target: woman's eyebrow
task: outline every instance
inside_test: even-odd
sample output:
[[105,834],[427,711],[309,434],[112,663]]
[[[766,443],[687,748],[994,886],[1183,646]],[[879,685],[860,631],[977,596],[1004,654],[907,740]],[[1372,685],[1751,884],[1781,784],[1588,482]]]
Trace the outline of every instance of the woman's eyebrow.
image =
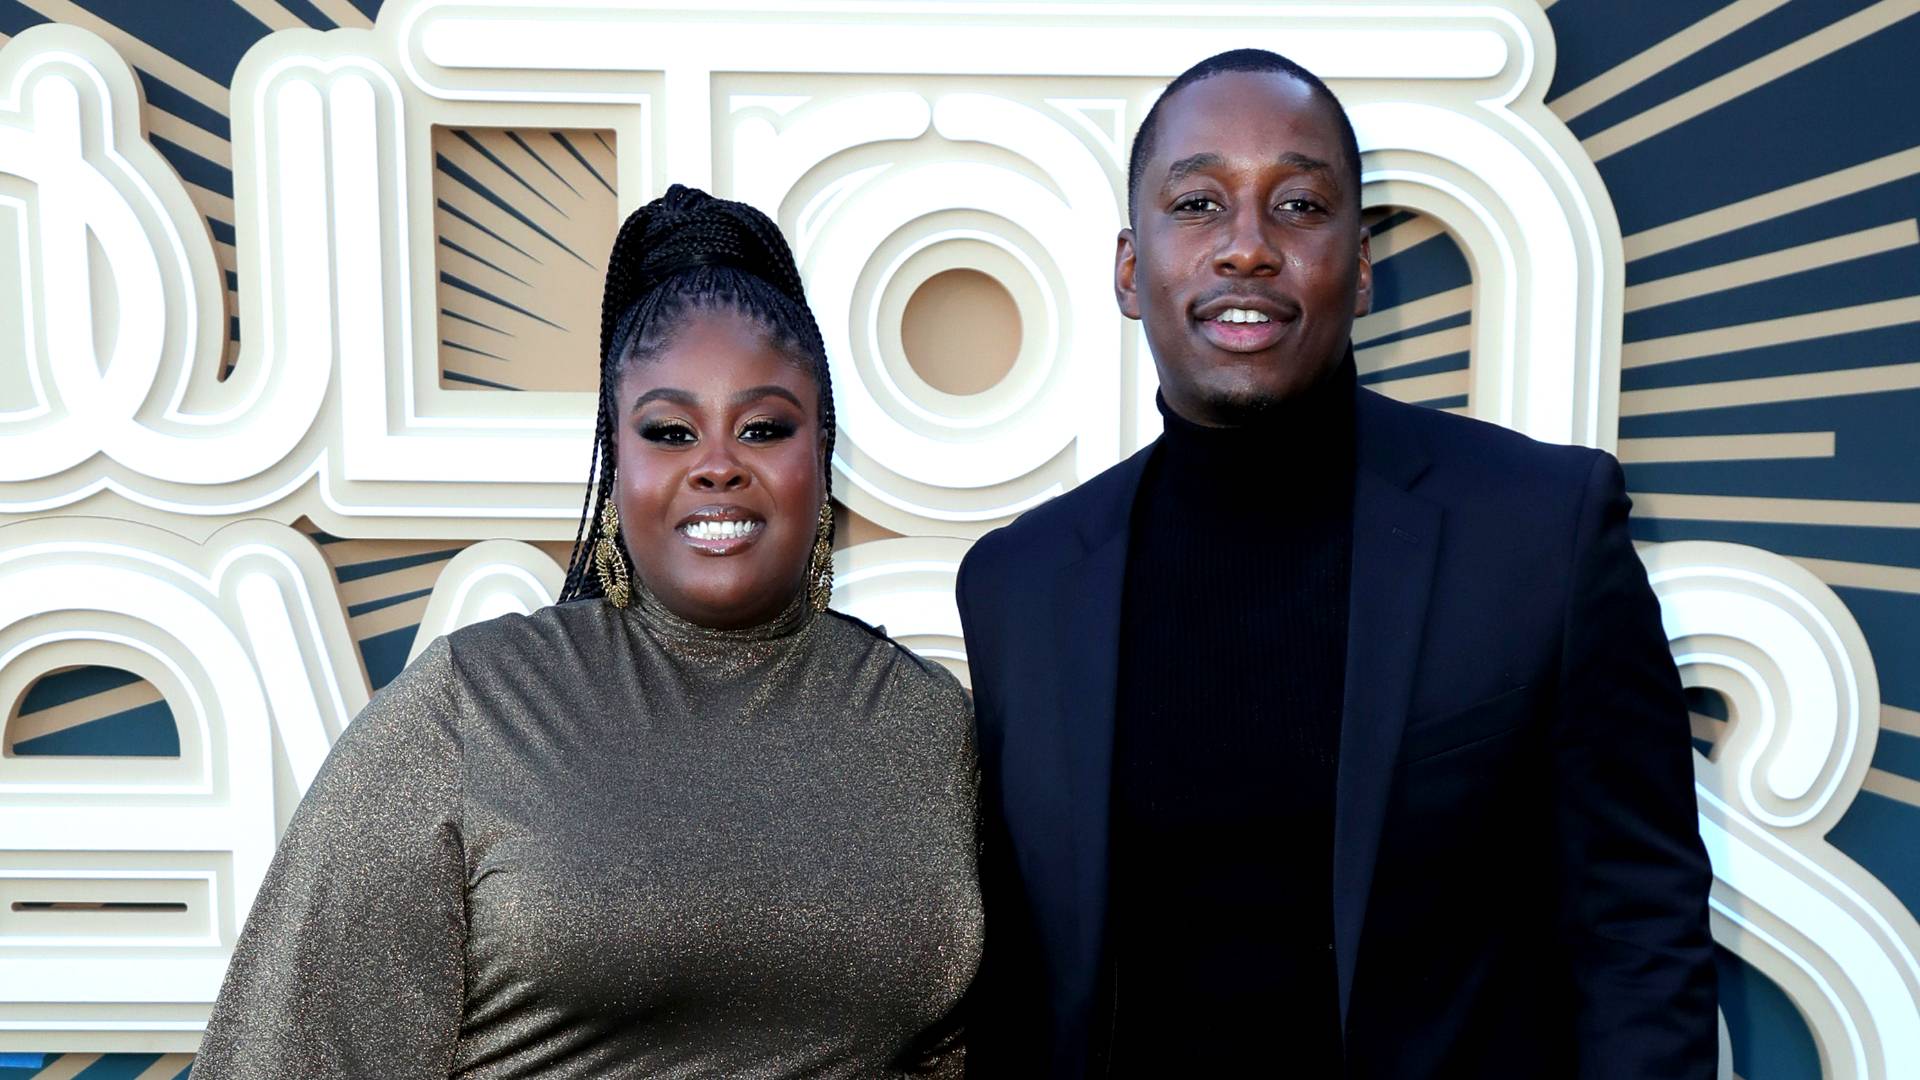
[[[730,404],[735,407],[769,396],[784,399],[798,408],[804,407],[796,395],[786,388],[775,384],[767,384],[738,391],[730,396]],[[656,400],[664,400],[689,408],[696,408],[699,403],[697,396],[683,389],[668,387],[658,387],[641,394],[635,401],[632,407],[635,411]]]
[[690,408],[697,406],[697,398],[691,393],[682,389],[667,387],[659,387],[645,392],[635,400],[632,409],[637,410],[655,400],[664,400]]
[[781,398],[789,402],[797,408],[804,408],[797,396],[783,386],[768,384],[743,390],[732,395],[731,403],[736,406],[761,398],[771,396]]

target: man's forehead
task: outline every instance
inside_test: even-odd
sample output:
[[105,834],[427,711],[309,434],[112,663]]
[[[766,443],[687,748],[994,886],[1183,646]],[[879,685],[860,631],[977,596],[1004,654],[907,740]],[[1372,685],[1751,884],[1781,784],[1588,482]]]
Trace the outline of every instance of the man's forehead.
[[1317,141],[1336,146],[1340,138],[1332,104],[1308,84],[1287,72],[1223,72],[1182,88],[1162,102],[1155,148],[1162,161],[1176,160],[1210,148],[1197,146],[1177,147],[1196,139],[1217,138],[1221,133],[1256,128],[1272,131],[1284,128],[1290,139],[1306,142]]

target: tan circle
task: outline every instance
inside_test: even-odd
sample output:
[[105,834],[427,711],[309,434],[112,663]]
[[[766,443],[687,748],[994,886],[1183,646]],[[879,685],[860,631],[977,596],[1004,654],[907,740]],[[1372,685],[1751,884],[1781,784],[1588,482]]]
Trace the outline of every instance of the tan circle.
[[906,304],[901,317],[901,345],[912,370],[935,390],[958,396],[978,394],[994,387],[1010,372],[1021,350],[1022,322],[1015,300],[999,280],[976,269],[956,268],[935,274],[919,285]]

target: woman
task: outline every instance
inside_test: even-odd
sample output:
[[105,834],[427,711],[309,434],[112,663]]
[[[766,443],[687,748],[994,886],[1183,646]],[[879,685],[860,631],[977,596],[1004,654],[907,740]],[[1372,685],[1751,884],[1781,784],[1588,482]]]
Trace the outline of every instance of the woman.
[[829,461],[835,433],[825,353],[789,250],[770,220],[751,208],[677,186],[627,219],[611,253],[603,308],[601,392],[587,507],[560,605],[467,628],[433,643],[345,732],[293,820],[240,940],[195,1069],[195,1077],[865,1077],[960,1072],[956,1007],[977,966],[981,926],[974,857],[974,772],[966,698],[955,680],[857,621],[825,610],[830,571]]

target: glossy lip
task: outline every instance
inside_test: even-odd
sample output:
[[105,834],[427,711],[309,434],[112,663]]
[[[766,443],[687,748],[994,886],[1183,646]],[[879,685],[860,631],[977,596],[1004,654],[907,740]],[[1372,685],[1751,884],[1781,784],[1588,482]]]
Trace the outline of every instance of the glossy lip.
[[[1258,352],[1273,347],[1291,328],[1300,313],[1299,305],[1285,299],[1254,295],[1223,295],[1210,298],[1194,306],[1191,317],[1198,323],[1202,335],[1214,346],[1225,351],[1240,353]],[[1234,307],[1266,314],[1271,321],[1264,323],[1222,323],[1215,320],[1218,315]]]
[[[681,541],[699,553],[716,557],[733,555],[755,544],[766,532],[765,517],[739,506],[711,505],[698,508],[675,524],[674,531]],[[756,522],[760,527],[743,536],[727,539],[697,539],[683,531],[686,526],[699,522]]]

